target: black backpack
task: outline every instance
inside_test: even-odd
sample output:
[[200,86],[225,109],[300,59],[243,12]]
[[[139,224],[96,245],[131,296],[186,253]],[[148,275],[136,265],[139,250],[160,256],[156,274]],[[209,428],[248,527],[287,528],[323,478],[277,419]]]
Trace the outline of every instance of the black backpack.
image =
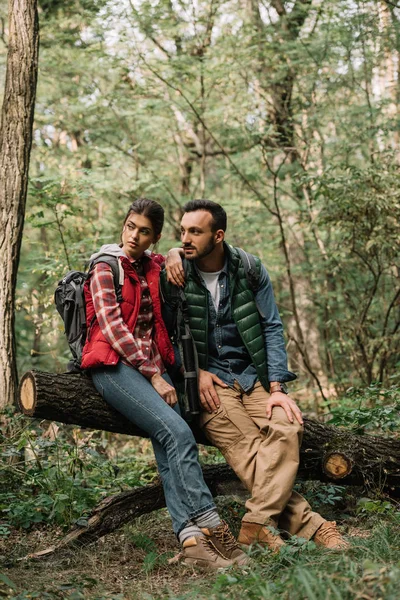
[[56,307],[64,323],[65,334],[73,357],[69,362],[67,366],[67,371],[71,373],[77,373],[81,371],[81,366],[82,352],[86,339],[87,329],[85,303],[83,288],[89,274],[95,265],[100,262],[106,263],[111,267],[113,274],[116,293],[118,302],[122,301],[121,285],[119,283],[119,267],[118,258],[110,255],[104,255],[96,258],[91,264],[88,272],[70,271],[60,280],[54,294],[54,299]]

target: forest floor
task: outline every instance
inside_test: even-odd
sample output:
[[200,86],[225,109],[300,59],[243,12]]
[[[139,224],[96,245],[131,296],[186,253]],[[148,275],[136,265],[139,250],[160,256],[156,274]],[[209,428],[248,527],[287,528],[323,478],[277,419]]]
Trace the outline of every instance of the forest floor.
[[[250,551],[253,561],[249,567],[232,569],[219,573],[198,571],[180,564],[169,565],[168,561],[178,550],[166,509],[141,517],[118,532],[107,536],[91,546],[79,549],[64,550],[62,554],[39,560],[24,559],[28,554],[48,547],[62,536],[62,530],[41,524],[27,533],[15,530],[0,542],[0,597],[10,600],[42,599],[97,600],[178,600],[201,599],[220,600],[224,599],[241,600],[275,599],[296,600],[398,600],[400,585],[400,514],[398,505],[384,500],[366,500],[360,504],[360,489],[341,488],[339,497],[334,486],[308,484],[311,488],[311,495],[320,512],[328,519],[335,518],[343,532],[351,542],[351,549],[346,552],[329,552],[301,539],[294,539],[277,556],[256,546]],[[225,497],[217,500],[220,511],[237,534],[244,504],[233,498]]]

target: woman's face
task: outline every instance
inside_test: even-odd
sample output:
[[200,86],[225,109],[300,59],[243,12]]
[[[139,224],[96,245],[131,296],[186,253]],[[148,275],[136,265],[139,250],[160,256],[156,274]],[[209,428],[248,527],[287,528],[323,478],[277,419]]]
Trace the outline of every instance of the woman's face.
[[160,236],[155,236],[151,221],[146,216],[134,213],[131,213],[125,222],[122,233],[122,248],[125,254],[132,259],[139,259],[145,251],[149,248],[151,244],[157,242]]

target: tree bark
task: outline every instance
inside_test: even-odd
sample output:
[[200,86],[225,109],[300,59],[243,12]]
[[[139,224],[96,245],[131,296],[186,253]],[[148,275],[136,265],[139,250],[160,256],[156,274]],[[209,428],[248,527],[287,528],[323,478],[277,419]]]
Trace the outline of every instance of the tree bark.
[[25,211],[36,90],[38,66],[39,33],[37,9],[37,0],[9,0],[9,33],[6,78],[0,130],[0,312],[0,407],[14,402],[17,389],[17,378],[14,333],[14,315],[16,282]]
[[[338,482],[345,485],[361,485],[378,488],[392,495],[400,495],[400,440],[364,435],[356,435],[347,430],[340,429],[311,419],[305,419],[305,428],[301,454],[299,474],[301,478]],[[89,378],[83,375],[59,374],[44,373],[39,371],[29,371],[22,377],[19,393],[19,405],[24,414],[36,418],[53,420],[85,427],[138,436],[148,437],[144,432],[124,418],[114,410],[100,397]],[[209,443],[198,428],[192,423],[192,429],[198,443]]]

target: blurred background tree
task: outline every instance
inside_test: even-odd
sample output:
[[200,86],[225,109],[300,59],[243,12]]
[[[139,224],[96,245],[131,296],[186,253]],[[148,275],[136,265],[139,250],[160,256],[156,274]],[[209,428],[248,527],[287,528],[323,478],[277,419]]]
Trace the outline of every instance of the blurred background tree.
[[[398,383],[400,305],[399,241],[400,205],[399,181],[400,13],[393,2],[361,0],[197,0],[91,0],[49,1],[40,2],[41,50],[27,214],[18,283],[17,343],[19,371],[33,367],[62,371],[69,354],[51,298],[57,280],[70,267],[82,269],[90,254],[105,242],[118,241],[121,218],[130,202],[141,194],[160,200],[166,210],[167,223],[160,247],[164,252],[179,239],[178,223],[184,201],[204,196],[223,204],[229,215],[228,241],[260,256],[269,270],[286,330],[291,368],[299,373],[295,397],[313,399],[313,410],[320,411],[326,401],[354,384]],[[1,2],[0,75],[1,82],[8,32]]]

